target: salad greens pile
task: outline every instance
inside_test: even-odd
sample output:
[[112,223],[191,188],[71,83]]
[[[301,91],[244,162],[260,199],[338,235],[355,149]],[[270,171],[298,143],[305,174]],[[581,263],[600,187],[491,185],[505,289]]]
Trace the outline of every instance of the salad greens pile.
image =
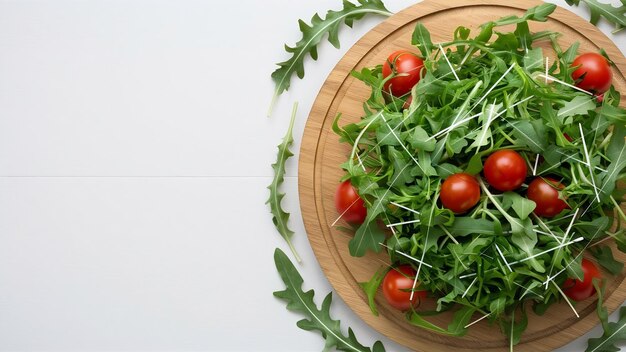
[[[605,239],[613,238],[621,251],[626,251],[626,234],[620,223],[626,216],[620,207],[624,193],[615,183],[625,178],[626,156],[626,110],[620,107],[620,94],[612,87],[600,98],[574,87],[572,62],[578,53],[578,42],[567,48],[559,46],[559,33],[549,31],[531,32],[528,21],[545,21],[556,6],[544,4],[530,9],[522,17],[510,16],[483,24],[473,37],[469,28],[461,26],[454,30],[452,41],[434,44],[426,27],[418,23],[413,34],[412,43],[424,59],[422,78],[407,96],[395,97],[385,92],[382,66],[366,68],[352,74],[371,88],[371,94],[364,104],[364,116],[357,122],[340,126],[341,115],[337,116],[332,129],[353,148],[342,168],[366,204],[367,216],[348,245],[351,255],[359,257],[370,251],[387,251],[393,265],[412,265],[416,270],[419,290],[427,290],[436,298],[437,312],[454,311],[454,319],[447,328],[435,326],[413,308],[405,314],[411,324],[441,333],[458,336],[465,334],[473,318],[484,318],[498,324],[514,345],[527,325],[526,310],[530,307],[540,315],[552,304],[567,299],[561,288],[567,278],[583,278],[581,261],[591,247],[598,263],[613,273],[619,273],[624,265],[616,261]],[[550,176],[565,185],[560,194],[570,207],[551,219],[533,215],[536,204],[525,196],[527,184],[515,191],[495,192],[481,177],[484,159],[496,150],[513,149],[524,158],[530,171],[529,179]],[[448,176],[462,172],[475,175],[482,190],[479,203],[467,213],[457,214],[439,204],[441,184]],[[387,268],[382,268],[365,287],[372,310],[376,311],[374,296]],[[548,63],[540,42],[549,45],[558,59]],[[514,31],[498,31],[504,25],[514,25]]]

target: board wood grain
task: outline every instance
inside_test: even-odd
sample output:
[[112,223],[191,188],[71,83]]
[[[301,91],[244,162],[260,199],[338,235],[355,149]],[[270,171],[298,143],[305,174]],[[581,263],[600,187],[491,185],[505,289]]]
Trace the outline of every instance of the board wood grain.
[[[339,295],[361,318],[378,331],[397,342],[417,351],[493,351],[508,350],[508,341],[496,325],[490,325],[486,320],[474,325],[465,337],[447,337],[408,325],[403,315],[387,305],[381,293],[376,300],[380,314],[377,318],[370,311],[367,300],[358,283],[369,280],[372,275],[389,258],[383,253],[378,255],[371,253],[359,259],[349,256],[348,245],[351,236],[330,226],[338,216],[334,208],[334,193],[339,180],[343,175],[340,165],[349,154],[349,146],[340,144],[330,127],[337,113],[343,113],[342,124],[359,120],[362,115],[362,103],[369,95],[369,89],[361,82],[350,76],[350,71],[381,64],[394,49],[411,49],[410,40],[414,26],[419,20],[430,30],[433,42],[451,41],[454,29],[461,24],[468,27],[475,33],[479,24],[510,14],[520,15],[528,8],[541,4],[541,1],[529,0],[510,2],[502,0],[490,0],[478,2],[471,0],[448,1],[440,0],[428,0],[406,9],[391,17],[369,32],[352,47],[332,71],[318,95],[306,124],[300,153],[298,177],[301,208],[308,237],[323,271]],[[528,328],[515,351],[548,351],[569,343],[599,323],[595,313],[596,296],[575,305],[580,317],[578,319],[565,303],[554,306],[542,317],[530,313]],[[531,22],[531,31],[552,30],[563,34],[558,41],[565,47],[579,40],[581,52],[605,49],[616,64],[614,71],[614,84],[620,92],[626,92],[626,83],[623,73],[626,68],[626,60],[612,41],[585,20],[562,8],[558,8],[545,23]],[[606,304],[611,312],[624,302],[626,295],[626,283],[622,274],[616,277],[610,276],[606,292]],[[450,320],[450,314],[444,314],[428,320],[445,328]],[[618,251],[614,251],[618,260],[625,261],[626,256]],[[549,42],[539,43],[547,52],[551,52]]]

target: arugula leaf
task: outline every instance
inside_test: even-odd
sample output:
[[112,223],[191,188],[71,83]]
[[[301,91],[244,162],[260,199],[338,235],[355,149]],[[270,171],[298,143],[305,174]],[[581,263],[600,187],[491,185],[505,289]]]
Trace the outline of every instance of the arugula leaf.
[[424,58],[429,57],[433,49],[433,43],[432,43],[429,31],[426,28],[421,22],[418,22],[416,26],[412,35],[412,39],[411,44],[417,46],[421,53]]
[[381,268],[375,273],[369,281],[360,283],[359,284],[366,294],[368,298],[369,307],[373,315],[378,316],[378,313],[375,302],[375,297],[378,290],[386,274],[390,268]]
[[376,220],[371,221],[367,221],[360,225],[356,232],[354,237],[349,241],[349,249],[351,256],[360,257],[366,254],[367,250],[371,250],[377,253],[381,251],[382,248],[380,244],[385,240],[385,234],[378,226]]
[[527,219],[531,212],[532,213],[536,206],[535,202],[518,194],[514,192],[505,192],[503,197],[512,203],[512,207],[515,212],[521,220]]
[[626,143],[624,143],[626,136],[626,126],[617,124],[615,127],[611,141],[607,149],[607,156],[610,158],[611,162],[606,172],[603,176],[602,183],[599,190],[600,195],[603,200],[609,198],[614,189],[619,176],[619,175],[626,166]]
[[614,259],[612,251],[610,247],[606,246],[599,246],[595,247],[591,247],[590,251],[597,260],[599,264],[607,270],[614,275],[619,275],[622,271],[624,267],[624,263],[618,261]]
[[577,115],[587,115],[588,111],[596,109],[596,105],[593,98],[587,95],[577,95],[570,101],[566,102],[562,108],[558,110],[557,116],[563,121],[567,117],[571,117]]
[[316,14],[312,17],[310,25],[299,19],[299,27],[303,37],[292,47],[285,45],[285,50],[292,55],[288,60],[277,64],[280,67],[274,71],[271,76],[275,84],[275,89],[268,115],[271,115],[272,110],[277,97],[290,87],[290,80],[295,73],[299,78],[303,78],[305,73],[304,68],[304,60],[308,53],[315,61],[318,57],[317,46],[326,33],[328,36],[328,40],[334,47],[339,48],[339,29],[342,22],[351,28],[355,20],[359,20],[368,14],[376,14],[386,16],[390,16],[393,14],[387,10],[381,0],[358,0],[358,6],[346,0],[343,0],[343,9],[336,11],[331,10],[327,12],[326,17],[323,18]]
[[597,313],[603,327],[603,334],[601,337],[589,339],[587,348],[584,352],[614,352],[622,350],[615,344],[626,341],[626,307],[621,307],[619,311],[619,318],[617,322],[608,322],[608,313],[606,309],[603,305],[604,291],[604,282],[600,285],[597,280],[594,280],[594,285],[598,294],[598,298]]
[[348,328],[348,336],[345,336],[341,329],[339,320],[332,319],[330,312],[332,300],[332,293],[329,293],[325,298],[320,308],[318,308],[313,299],[314,295],[314,290],[305,291],[302,290],[303,279],[297,270],[284,252],[277,248],[274,254],[274,261],[279,274],[286,286],[285,290],[273,292],[274,296],[283,300],[287,301],[287,309],[305,314],[305,318],[297,322],[297,326],[302,329],[309,331],[316,330],[320,332],[325,339],[325,351],[333,347],[340,351],[383,352],[384,348],[381,342],[377,341],[371,349],[361,344],[357,339],[352,329]]
[[611,23],[615,24],[618,29],[626,26],[626,6],[623,1],[621,6],[616,7],[609,3],[604,4],[596,0],[565,0],[567,4],[574,6],[579,6],[580,1],[581,1],[587,5],[590,11],[590,22],[596,26],[601,16]]
[[276,163],[271,165],[274,171],[274,177],[271,184],[267,187],[271,193],[266,203],[270,205],[270,209],[273,216],[272,219],[274,224],[278,231],[287,243],[297,261],[301,263],[301,259],[291,241],[294,232],[288,226],[288,222],[290,214],[282,209],[281,202],[285,195],[278,190],[284,181],[285,168],[287,160],[293,155],[289,148],[293,142],[293,129],[297,108],[297,102],[293,107],[290,123],[282,142],[278,147],[278,154]]

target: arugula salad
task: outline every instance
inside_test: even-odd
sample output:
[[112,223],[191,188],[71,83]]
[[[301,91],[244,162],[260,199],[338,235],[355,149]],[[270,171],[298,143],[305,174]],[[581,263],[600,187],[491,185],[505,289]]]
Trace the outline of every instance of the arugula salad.
[[[625,191],[616,185],[626,177],[626,110],[620,107],[620,95],[612,85],[611,62],[604,51],[580,53],[578,42],[564,49],[559,43],[559,33],[551,31],[532,32],[528,23],[547,20],[556,5],[545,4],[529,9],[522,17],[510,16],[480,25],[477,34],[460,25],[449,42],[433,43],[427,28],[418,22],[412,36],[413,51],[402,50],[391,53],[384,63],[352,73],[372,90],[364,105],[364,115],[358,122],[343,124],[339,114],[333,124],[333,131],[352,148],[341,167],[346,171],[335,196],[338,219],[351,224],[354,235],[349,244],[350,255],[361,258],[369,251],[388,253],[390,263],[362,285],[368,297],[373,314],[377,314],[375,297],[380,288],[389,305],[405,313],[408,323],[447,335],[462,336],[477,322],[484,319],[498,325],[514,346],[527,326],[529,309],[540,315],[556,302],[567,302],[576,316],[575,302],[585,300],[599,293],[601,277],[622,272],[623,263],[615,261],[609,241],[614,241],[621,252],[626,250],[626,235],[623,226],[626,216],[620,207]],[[431,324],[426,316],[446,311],[455,312],[448,327]],[[436,302],[436,311],[422,312],[419,303],[428,297]],[[549,44],[552,54],[538,44]]]

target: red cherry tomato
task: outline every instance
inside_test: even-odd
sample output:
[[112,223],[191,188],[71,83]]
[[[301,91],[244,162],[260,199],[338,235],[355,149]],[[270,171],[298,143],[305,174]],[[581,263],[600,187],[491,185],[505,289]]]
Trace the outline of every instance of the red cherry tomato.
[[[391,269],[384,277],[382,285],[383,295],[391,306],[402,311],[406,311],[419,304],[420,300],[427,297],[427,291],[420,290],[416,290],[413,295],[413,300],[410,299],[416,272],[410,265],[402,265],[398,267]],[[417,282],[416,287],[420,284]]]
[[576,301],[582,301],[594,295],[596,290],[591,281],[595,278],[600,278],[601,276],[600,272],[594,263],[584,258],[582,261],[583,280],[568,278],[563,285],[563,291],[568,297]]
[[547,177],[545,179],[538,177],[533,180],[529,185],[527,192],[527,198],[535,202],[536,206],[534,213],[539,216],[546,217],[553,217],[568,207],[567,203],[562,199],[559,198],[559,190],[563,189],[565,186],[555,179]]
[[572,67],[580,66],[572,73],[572,78],[577,82],[576,84],[579,88],[596,93],[602,93],[606,91],[610,88],[612,80],[612,73],[608,62],[601,54],[591,52],[589,53],[581,54],[572,62]]
[[383,86],[385,92],[390,92],[393,96],[400,97],[410,92],[413,86],[414,86],[419,82],[421,70],[424,66],[423,60],[414,54],[408,51],[400,50],[391,54],[385,62],[382,69],[383,77],[386,78],[393,74],[394,77],[385,82],[384,87]]
[[504,149],[492,153],[487,159],[484,165],[484,174],[489,184],[494,188],[500,191],[509,191],[514,190],[521,186],[526,177],[527,169],[526,163],[522,157],[516,152],[512,150]]
[[471,175],[464,173],[458,173],[450,176],[443,182],[440,194],[440,198],[444,206],[456,213],[463,213],[476,205],[480,198],[480,187],[476,179]]
[[337,211],[346,222],[358,224],[363,223],[367,214],[367,210],[364,205],[364,201],[360,197],[355,189],[349,180],[346,180],[339,185],[336,191],[335,198],[335,205]]

